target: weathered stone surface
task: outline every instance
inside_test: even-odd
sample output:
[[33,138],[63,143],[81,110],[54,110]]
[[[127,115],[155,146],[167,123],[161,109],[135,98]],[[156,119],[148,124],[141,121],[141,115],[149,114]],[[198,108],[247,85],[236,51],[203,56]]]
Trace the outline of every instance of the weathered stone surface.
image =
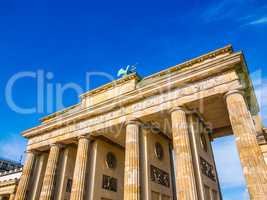
[[14,200],[15,198],[15,194],[10,194],[9,199],[10,200]]
[[44,176],[47,162],[48,154],[49,153],[41,153],[37,156],[36,157],[35,162],[35,166],[33,175],[34,179],[31,183],[32,185],[30,194],[28,198],[30,199],[28,200],[35,200],[39,198],[43,181]]
[[132,91],[135,90],[137,81],[139,79],[138,76],[133,74],[115,81],[109,83],[95,90],[89,92],[82,95],[82,100],[81,100],[83,108],[90,107],[91,107],[102,102],[115,98]]
[[177,198],[183,200],[198,200],[196,182],[194,171],[192,152],[191,151],[189,135],[187,121],[186,117],[186,113],[184,109],[180,107],[172,109],[171,111],[173,138],[173,146],[175,157],[176,179],[176,186]]
[[19,183],[17,190],[15,199],[18,200],[26,200],[27,196],[27,191],[29,188],[29,184],[31,176],[34,163],[35,157],[35,153],[30,151],[28,153],[27,151],[27,156],[26,160]]
[[256,139],[256,130],[250,113],[249,112],[244,98],[240,91],[232,91],[226,94],[226,101],[230,119],[232,126],[233,132],[235,136],[237,146],[241,163],[247,184],[248,189],[250,194],[250,198],[254,200],[262,200],[266,199],[267,195],[267,166],[264,161],[263,155],[259,146]]
[[74,171],[73,182],[72,187],[70,200],[83,200],[85,195],[86,183],[86,174],[88,157],[88,153],[90,140],[86,136],[82,136],[79,138],[77,154],[76,159]]
[[126,126],[126,134],[125,155],[125,165],[124,186],[124,200],[139,200],[140,198],[140,166],[139,145],[139,122],[135,121],[130,121]]
[[53,192],[55,188],[54,189],[55,178],[57,166],[58,161],[60,152],[60,147],[62,147],[58,144],[53,144],[51,146],[48,159],[45,173],[42,187],[40,197],[39,199],[42,200],[52,200],[53,198]]
[[[89,158],[90,159],[88,169],[89,173],[87,179],[87,184],[86,189],[87,187],[86,193],[88,197],[84,199],[102,199],[100,198],[106,199],[123,200],[124,180],[124,167],[125,163],[124,156],[124,150],[121,146],[115,145],[109,141],[105,141],[100,138],[96,138],[90,145],[90,149]],[[111,152],[115,158],[113,161],[115,160],[112,165],[108,164],[108,156]]]

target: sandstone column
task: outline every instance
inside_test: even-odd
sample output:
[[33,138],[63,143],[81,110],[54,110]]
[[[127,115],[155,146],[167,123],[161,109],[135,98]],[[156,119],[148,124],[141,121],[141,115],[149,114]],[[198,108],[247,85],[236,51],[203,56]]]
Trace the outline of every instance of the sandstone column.
[[36,170],[35,173],[33,173],[34,180],[30,183],[32,183],[32,187],[31,194],[29,196],[29,200],[34,200],[39,198],[43,181],[47,162],[48,153],[44,152],[43,153],[39,155],[35,162],[36,163],[35,166],[36,166],[35,169]]
[[16,193],[16,195],[15,199],[18,200],[26,200],[27,197],[26,196],[29,185],[30,180],[33,168],[35,157],[35,153],[32,151],[28,151],[27,154],[27,156],[20,179]]
[[9,200],[14,200],[15,198],[15,194],[10,194]]
[[186,200],[197,200],[198,198],[197,194],[196,179],[195,180],[193,161],[191,148],[190,144],[190,140],[187,122],[186,113],[184,109],[180,107],[178,107],[171,110],[172,128],[173,142],[173,146],[175,157],[176,181],[176,185],[177,199]]
[[234,135],[235,135],[236,141],[237,146],[242,167],[243,167],[243,171],[247,184],[248,190],[250,194],[250,198],[253,199],[262,200],[267,198],[267,167],[264,161],[263,155],[257,142],[256,137],[256,130],[250,113],[247,107],[245,100],[241,91],[231,91],[226,94],[226,102],[231,123]]
[[140,200],[140,168],[139,159],[140,161],[139,154],[139,132],[140,126],[139,128],[140,123],[137,121],[131,121],[127,123],[126,128],[126,132],[125,153],[125,162],[124,183],[124,200]]
[[49,200],[53,199],[53,193],[55,182],[55,178],[57,166],[58,161],[60,152],[60,145],[58,144],[52,144],[50,148],[49,156],[48,159],[45,173],[42,187],[40,196],[40,200]]
[[88,137],[86,136],[80,136],[79,139],[77,153],[74,171],[73,179],[73,183],[72,187],[70,200],[82,200],[84,199],[86,183],[86,173],[89,147],[90,141]]

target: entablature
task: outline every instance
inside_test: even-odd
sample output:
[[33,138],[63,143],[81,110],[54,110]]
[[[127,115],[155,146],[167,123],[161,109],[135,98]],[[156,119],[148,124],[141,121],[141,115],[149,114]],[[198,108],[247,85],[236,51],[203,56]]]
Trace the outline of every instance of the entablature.
[[[68,110],[46,119],[41,125],[28,130],[22,133],[24,136],[29,138],[29,146],[40,142],[39,146],[45,143],[44,141],[50,138],[58,137],[63,134],[70,133],[69,137],[76,137],[75,131],[83,129],[84,132],[89,126],[91,131],[95,131],[113,123],[121,123],[132,116],[140,116],[166,109],[175,104],[187,103],[194,100],[218,93],[222,93],[232,89],[246,89],[248,86],[248,79],[240,80],[243,76],[239,76],[240,68],[246,68],[242,52],[233,53],[228,45],[221,54],[206,54],[207,58],[197,58],[198,62],[187,62],[181,65],[179,71],[179,65],[164,71],[141,80],[134,74],[123,82],[117,83],[120,87],[125,84],[128,89],[122,91],[118,96],[114,95],[110,98],[104,98],[101,102],[99,96],[93,104],[81,103],[74,107],[72,107]],[[117,84],[108,84],[103,88],[89,92],[81,96],[82,99],[91,98],[97,95],[102,95],[107,91],[112,91]],[[242,71],[246,74],[246,69]],[[253,89],[251,86],[248,87]]]

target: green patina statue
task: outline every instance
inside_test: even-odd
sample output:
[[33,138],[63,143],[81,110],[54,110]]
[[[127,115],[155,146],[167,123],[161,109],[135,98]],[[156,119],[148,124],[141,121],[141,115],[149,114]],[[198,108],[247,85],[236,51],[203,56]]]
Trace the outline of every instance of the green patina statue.
[[134,65],[127,65],[126,69],[122,68],[118,71],[117,76],[120,77],[124,77],[132,73],[135,73],[136,71],[136,64]]

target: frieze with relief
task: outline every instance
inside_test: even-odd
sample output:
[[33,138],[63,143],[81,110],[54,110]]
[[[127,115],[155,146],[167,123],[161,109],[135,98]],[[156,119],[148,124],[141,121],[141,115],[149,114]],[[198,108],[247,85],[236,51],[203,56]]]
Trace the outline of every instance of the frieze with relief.
[[102,182],[102,187],[103,189],[115,192],[117,192],[117,180],[116,178],[105,175],[103,175]]
[[151,181],[166,187],[170,187],[170,181],[169,174],[166,172],[152,165],[150,167],[150,171]]
[[214,169],[212,165],[207,161],[204,158],[200,157],[200,161],[201,169],[202,173],[209,178],[214,181],[216,181]]

